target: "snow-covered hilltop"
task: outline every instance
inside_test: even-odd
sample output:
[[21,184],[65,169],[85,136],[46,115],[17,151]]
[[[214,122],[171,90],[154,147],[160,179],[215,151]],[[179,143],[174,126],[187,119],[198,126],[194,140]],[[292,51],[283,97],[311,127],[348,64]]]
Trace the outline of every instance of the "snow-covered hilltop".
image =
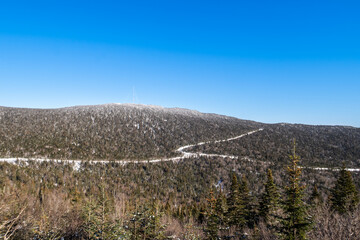
[[181,146],[198,142],[226,138],[230,136],[236,136],[253,129],[258,128],[259,123],[213,114],[206,114],[191,110],[176,108],[170,108],[133,104],[106,104],[90,106],[80,106],[56,109],[29,109],[0,107],[0,153],[0,157],[40,157],[60,159],[81,159],[85,160],[104,159],[109,160],[150,159],[162,157],[173,157],[180,155],[175,150]]
[[[286,162],[292,147],[292,141],[295,137],[298,144],[297,153],[301,156],[303,165],[311,167],[339,167],[344,160],[351,167],[360,168],[360,128],[337,126],[317,126],[294,124],[264,124],[221,115],[203,113],[192,110],[177,108],[166,108],[158,106],[134,104],[103,104],[105,105],[81,106],[53,109],[32,109],[0,107],[0,158],[25,158],[83,160],[117,160],[126,161],[177,159],[187,155],[196,156],[192,153],[201,153],[200,156],[232,156],[240,159],[244,158],[267,162]],[[251,132],[246,138],[239,137]]]

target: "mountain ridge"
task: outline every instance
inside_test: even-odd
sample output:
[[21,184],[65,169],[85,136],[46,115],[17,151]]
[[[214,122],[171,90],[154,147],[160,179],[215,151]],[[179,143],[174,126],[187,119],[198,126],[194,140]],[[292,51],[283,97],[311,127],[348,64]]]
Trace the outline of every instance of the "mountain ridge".
[[36,157],[73,158],[87,159],[91,158],[104,159],[140,159],[176,156],[176,147],[195,142],[206,141],[238,135],[255,127],[258,123],[242,120],[236,118],[213,114],[206,114],[191,110],[175,108],[150,107],[142,105],[124,104],[107,104],[99,105],[79,106],[55,109],[0,108],[0,156]]
[[279,124],[288,125],[316,126],[333,127],[342,127],[349,128],[360,129],[360,127],[350,125],[334,124],[314,124],[295,122],[297,123],[283,122],[261,122],[261,121],[245,119],[234,116],[210,112],[202,112],[198,110],[194,109],[190,109],[181,107],[166,107],[159,105],[146,104],[132,103],[105,103],[103,104],[81,105],[67,106],[63,107],[47,108],[42,108],[22,107],[18,107],[0,106],[0,108],[9,109],[35,110],[53,110],[87,108],[105,106],[118,106],[131,107],[141,109],[156,109],[165,111],[167,110],[171,111],[186,112],[191,112],[200,114],[205,115],[215,115],[219,117],[233,118],[241,120],[255,122],[260,124],[271,125]]
[[295,124],[285,123],[267,124],[211,113],[202,113],[198,111],[180,108],[167,108],[159,106],[136,104],[120,104],[113,103],[109,104],[77,106],[51,109],[39,109],[0,107],[0,157],[42,157],[58,159],[76,159],[89,160],[100,159],[109,160],[169,158],[178,156],[177,148],[199,142],[206,142],[234,137],[259,128],[265,128],[262,132],[243,139],[229,143],[217,143],[198,146],[192,150],[212,154],[225,154],[250,157],[264,161],[283,162],[291,148],[291,142],[293,138],[297,139],[299,146],[299,152],[308,164],[315,163],[320,166],[324,164],[339,165],[339,161],[348,161],[350,166],[360,166],[360,128],[348,126],[338,126]]

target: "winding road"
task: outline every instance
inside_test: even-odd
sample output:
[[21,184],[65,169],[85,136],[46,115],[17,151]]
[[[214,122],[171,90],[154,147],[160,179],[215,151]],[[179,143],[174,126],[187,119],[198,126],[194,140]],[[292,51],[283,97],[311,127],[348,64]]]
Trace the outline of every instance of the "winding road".
[[[263,128],[255,130],[242,134],[238,136],[226,139],[213,141],[201,142],[195,144],[182,146],[175,151],[181,153],[181,156],[169,158],[165,158],[146,160],[119,160],[115,163],[126,164],[133,163],[137,164],[142,163],[152,163],[165,162],[169,161],[176,162],[183,160],[187,158],[202,157],[210,157],[208,158],[216,157],[223,158],[240,159],[246,161],[255,162],[256,160],[251,159],[248,157],[242,157],[231,155],[214,154],[210,154],[198,152],[188,152],[185,150],[194,147],[212,143],[216,143],[227,142],[239,139],[264,130]],[[0,158],[0,162],[6,162],[14,164],[21,162],[26,162],[30,160],[41,162],[51,161],[54,162],[61,162],[73,164],[75,170],[79,169],[81,164],[85,160],[69,160],[59,159],[37,158]],[[340,170],[336,168],[310,167],[303,167],[303,168],[316,170],[321,171],[337,171]],[[107,160],[91,160],[87,163],[107,163],[112,162]],[[356,172],[360,172],[360,168],[348,168],[345,170]]]

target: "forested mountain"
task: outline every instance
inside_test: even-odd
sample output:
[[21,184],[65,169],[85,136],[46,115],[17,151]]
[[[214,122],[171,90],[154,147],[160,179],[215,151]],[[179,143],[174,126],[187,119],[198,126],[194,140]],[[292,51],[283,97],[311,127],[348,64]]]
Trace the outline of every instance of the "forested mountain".
[[239,120],[235,118],[211,114],[204,114],[199,112],[184,109],[130,104],[108,104],[93,106],[83,106],[55,109],[28,109],[0,107],[0,157],[41,157],[90,160],[91,159],[106,159],[110,160],[127,159],[147,159],[157,157],[167,157],[176,155],[175,149],[185,144],[224,138],[241,134],[261,125],[255,122]]
[[[183,151],[220,154],[211,156],[192,154],[182,161],[141,162],[124,164],[113,160],[106,163],[81,161],[78,168],[66,161],[21,161],[14,163],[0,162],[0,239],[154,239],[257,239],[358,239],[360,228],[359,188],[360,172],[347,171],[346,166],[360,168],[360,129],[340,126],[315,126],[292,124],[265,124],[212,114],[206,114],[184,109],[169,109],[160,107],[128,104],[108,104],[95,106],[85,106],[56,109],[24,109],[0,107],[0,157],[42,157],[91,160],[146,159],[179,155],[178,148],[184,146]],[[341,171],[319,171],[313,168],[302,168],[298,166],[343,166]],[[297,142],[296,147],[298,156],[292,152],[294,137]]]
[[298,146],[297,151],[302,159],[302,164],[309,166],[338,167],[344,162],[350,167],[360,167],[360,128],[340,126],[316,126],[296,124],[269,124],[264,126],[264,130],[240,139],[229,142],[212,143],[194,147],[188,151],[208,153],[226,154],[240,156],[247,156],[253,159],[264,161],[269,161],[275,163],[287,163],[289,153],[291,152],[293,139],[295,138]]
[[302,158],[304,164],[311,166],[340,166],[344,160],[349,167],[360,167],[360,128],[337,126],[316,126],[296,124],[266,124],[213,114],[207,114],[192,110],[133,104],[104,104],[106,105],[83,106],[55,109],[31,109],[0,107],[0,157],[44,157],[62,159],[81,159],[85,160],[102,159],[109,160],[132,159],[140,160],[145,159],[171,157],[179,154],[175,150],[181,146],[198,142],[230,138],[260,128],[264,130],[240,139],[224,142],[204,144],[187,150],[195,152],[226,154],[255,159],[260,161],[285,162],[290,151],[293,138],[297,140],[299,154]]

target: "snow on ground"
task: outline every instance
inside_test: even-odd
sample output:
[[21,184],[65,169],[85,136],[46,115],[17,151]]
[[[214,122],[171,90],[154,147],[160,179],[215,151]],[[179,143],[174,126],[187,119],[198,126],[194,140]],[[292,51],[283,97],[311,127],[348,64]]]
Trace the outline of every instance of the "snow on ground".
[[[303,168],[315,170],[320,171],[339,171],[342,169],[340,168],[333,168],[317,167],[303,167]],[[353,172],[360,172],[360,169],[358,168],[344,168],[348,171]]]
[[[188,158],[197,157],[201,156],[202,157],[215,157],[228,158],[237,159],[237,156],[225,155],[216,154],[196,153],[186,152],[183,150],[193,147],[201,145],[208,143],[211,143],[211,141],[207,142],[201,142],[196,144],[183,146],[175,150],[183,155],[178,157],[146,160],[135,160],[137,161],[129,160],[120,160],[115,162],[122,164],[135,163],[135,164],[142,163],[154,163],[170,161],[175,162]],[[10,163],[15,164],[19,162],[25,162],[31,160],[41,162],[51,161],[56,162],[62,162],[74,165],[74,169],[79,169],[81,163],[85,160],[69,160],[59,159],[37,158],[0,158],[0,162],[6,162]],[[223,140],[214,141],[215,143],[219,142],[223,142],[230,141],[244,137],[259,131],[261,131],[264,129],[259,129],[236,137]],[[109,160],[91,160],[85,162],[92,163],[109,163]]]
[[[183,151],[185,150],[185,149],[198,146],[211,143],[217,143],[226,142],[238,139],[255,133],[263,130],[261,127],[260,129],[254,130],[249,132],[235,137],[222,140],[211,141],[205,142],[195,143],[197,144],[183,146],[177,149],[177,151],[183,153],[187,153]],[[209,156],[212,154],[204,154]],[[228,156],[226,155],[218,155],[221,156]]]
[[[169,161],[176,162],[183,160],[187,158],[206,157],[212,158],[215,157],[235,159],[240,159],[246,161],[255,162],[256,160],[251,159],[248,157],[241,157],[230,155],[214,154],[210,154],[198,152],[194,153],[185,151],[186,149],[206,144],[213,143],[218,143],[231,141],[236,140],[263,130],[263,128],[259,128],[261,129],[254,130],[238,136],[226,139],[213,141],[204,142],[200,142],[195,144],[182,146],[175,151],[181,153],[181,156],[169,158],[165,158],[146,160],[118,160],[114,162],[125,165],[131,163],[135,164],[144,163],[152,163],[165,162]],[[79,170],[82,162],[86,162],[91,164],[98,163],[102,163],[104,164],[109,163],[112,161],[104,160],[92,160],[88,161],[80,160],[69,160],[59,159],[37,158],[0,158],[0,162],[6,162],[14,164],[21,162],[33,161],[44,162],[48,161],[57,162],[61,162],[65,163],[72,164],[75,170]],[[312,167],[302,167],[304,168],[316,170],[321,171],[339,171],[339,168],[334,168]],[[354,172],[360,172],[360,168],[347,168],[346,170]]]

